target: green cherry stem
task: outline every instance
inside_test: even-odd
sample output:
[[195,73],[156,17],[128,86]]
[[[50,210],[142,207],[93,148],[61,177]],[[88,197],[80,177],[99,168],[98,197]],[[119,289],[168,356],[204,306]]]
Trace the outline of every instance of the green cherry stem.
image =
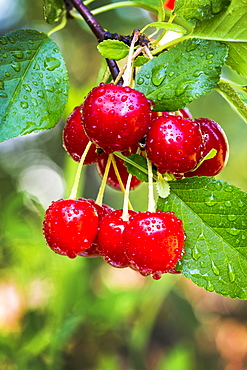
[[131,86],[131,84],[133,76],[133,57],[135,44],[138,39],[140,32],[139,30],[134,30],[133,37],[131,43],[127,60],[127,65],[126,70],[123,77],[124,79],[124,85],[122,86]]
[[108,157],[108,159],[106,165],[105,170],[99,190],[95,203],[99,205],[100,206],[102,206],[104,193],[105,191],[106,184],[109,172],[110,167],[112,160],[112,158],[111,153]]
[[74,183],[72,187],[71,193],[70,194],[69,199],[77,199],[77,194],[80,178],[83,165],[87,154],[93,142],[89,141],[83,153],[79,163],[75,177]]
[[129,198],[130,187],[132,176],[133,175],[129,174],[128,177],[125,190],[123,205],[123,209],[122,218],[124,221],[128,221],[129,219],[129,214],[128,210]]
[[[119,183],[120,188],[124,195],[125,195],[126,191],[120,175],[115,159],[113,154],[109,154],[112,156],[112,162],[115,174]],[[131,210],[133,210],[133,208],[131,204],[130,199],[128,203],[128,208]]]
[[155,212],[155,206],[156,206],[154,198],[153,180],[153,176],[152,165],[151,161],[147,158],[148,176],[148,211],[151,212]]

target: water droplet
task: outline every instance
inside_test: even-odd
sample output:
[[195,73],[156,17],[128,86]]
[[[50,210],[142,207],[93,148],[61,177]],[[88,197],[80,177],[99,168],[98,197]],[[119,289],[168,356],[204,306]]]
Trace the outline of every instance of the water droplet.
[[7,58],[7,54],[5,53],[1,56],[3,56],[3,58]]
[[2,98],[6,98],[9,96],[4,92],[0,91],[0,97]]
[[40,67],[38,63],[36,62],[35,61],[33,68],[35,70],[40,70]]
[[206,290],[210,292],[213,292],[214,291],[214,287],[210,281],[209,280],[207,286]]
[[26,84],[23,84],[24,89],[28,92],[32,92],[30,91],[32,90],[30,86]]
[[195,41],[191,41],[191,43],[187,46],[186,51],[189,51],[187,52],[195,50],[198,46],[198,45]]
[[21,67],[20,68],[20,63],[18,62],[11,62],[10,64],[13,69],[17,72],[19,72]]
[[34,44],[34,41],[31,40],[27,41],[31,44]]
[[224,203],[226,207],[231,207],[232,206],[231,201],[225,201]]
[[213,206],[218,202],[216,202],[213,194],[211,194],[211,195],[205,198],[205,204],[209,206]]
[[5,89],[4,85],[4,81],[0,80],[0,90],[4,90]]
[[201,255],[200,251],[196,248],[196,245],[192,251],[192,255],[193,259],[197,261],[201,256]]
[[54,87],[51,85],[47,85],[45,89],[46,91],[50,92],[54,92]]
[[203,232],[198,236],[198,240],[205,240],[205,237]]
[[10,77],[10,73],[9,72],[5,72],[5,76],[8,77]]
[[234,190],[233,186],[229,185],[228,185],[224,187],[224,191],[228,192],[232,192]]
[[186,89],[188,86],[189,82],[187,81],[184,81],[180,82],[177,86],[175,91],[175,95],[178,96],[183,95],[181,94],[185,93]]
[[239,199],[238,205],[240,208],[244,207],[244,203],[240,200]]
[[202,261],[201,260],[200,265],[203,269],[205,267],[205,263],[206,262]]
[[137,84],[142,85],[144,83],[144,79],[141,77],[139,77],[137,81]]
[[23,109],[29,108],[27,107],[29,106],[27,102],[23,101],[21,101],[20,104]]
[[24,55],[22,51],[14,51],[11,53],[15,58],[19,59],[22,59]]
[[220,275],[220,271],[219,270],[215,264],[213,260],[211,263],[212,269],[215,275],[219,276]]
[[155,66],[152,71],[152,79],[151,77],[152,82],[155,86],[159,86],[162,83],[166,76],[166,65],[157,65],[159,66]]
[[208,59],[212,59],[214,55],[215,54],[211,53],[207,55],[206,58]]
[[16,42],[14,38],[10,36],[7,37],[8,39],[11,43],[15,43]]
[[215,189],[219,191],[220,190],[222,189],[222,183],[219,181],[215,182],[214,186],[215,184]]
[[171,77],[175,74],[175,73],[176,72],[171,72],[168,74],[170,78]]
[[230,282],[234,282],[236,277],[232,266],[230,265],[232,264],[228,264],[228,270],[230,281]]
[[202,73],[203,75],[203,71],[200,70],[196,70],[193,74],[194,77],[199,77]]
[[37,92],[37,96],[40,98],[44,98],[44,94],[42,90],[41,90]]
[[59,60],[53,57],[47,57],[44,62],[44,65],[47,70],[52,71],[59,67],[60,67],[61,63]]
[[241,230],[234,228],[230,228],[225,230],[230,234],[234,236],[237,236],[240,232]]
[[229,221],[233,221],[237,219],[238,216],[233,214],[234,215],[228,215],[228,217]]

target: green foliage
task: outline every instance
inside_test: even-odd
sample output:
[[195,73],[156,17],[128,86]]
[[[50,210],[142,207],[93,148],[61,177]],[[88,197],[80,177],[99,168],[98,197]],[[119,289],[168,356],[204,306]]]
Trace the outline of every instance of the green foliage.
[[51,24],[55,22],[59,21],[63,14],[65,10],[65,5],[63,0],[43,0],[43,10],[44,18],[47,23]]
[[0,39],[1,46],[4,51],[0,56],[0,97],[1,101],[0,108],[0,142],[13,137],[52,128],[56,125],[62,114],[68,99],[68,79],[67,72],[63,58],[56,44],[44,33],[32,30],[17,30],[7,34]]
[[150,23],[143,28],[142,33],[143,31],[150,27],[156,27],[158,29],[162,29],[169,30],[175,32],[182,33],[186,33],[186,30],[182,27],[178,25],[170,23],[166,23],[163,21],[159,22],[154,22]]
[[187,20],[194,20],[198,21],[207,20],[211,18],[218,13],[220,13],[225,7],[229,5],[230,1],[228,0],[203,0],[205,1],[199,0],[176,0],[175,7],[175,14],[182,17]]
[[189,278],[197,285],[204,288],[209,291],[214,291],[225,296],[229,296],[235,298],[247,299],[247,250],[246,246],[247,232],[247,194],[236,187],[231,185],[226,182],[212,178],[201,177],[203,178],[194,178],[171,182],[171,192],[169,197],[165,200],[160,198],[158,202],[157,208],[164,211],[170,210],[183,220],[184,227],[186,231],[186,252],[179,268],[184,275]]
[[220,77],[221,70],[227,55],[227,48],[224,44],[214,41],[208,41],[197,39],[193,39],[182,42],[145,64],[138,73],[137,76],[135,88],[143,93],[150,99],[155,102],[155,111],[174,111],[185,106],[193,100],[209,92],[216,87]]
[[118,60],[125,58],[128,55],[129,51],[129,46],[120,41],[116,40],[106,40],[102,42],[97,46],[97,47],[99,51],[103,57],[111,59]]
[[218,83],[218,88],[216,89],[231,105],[239,114],[242,118],[247,124],[247,102],[243,100],[246,99],[247,97],[247,92],[243,90],[243,96],[240,95],[229,82],[222,80]]

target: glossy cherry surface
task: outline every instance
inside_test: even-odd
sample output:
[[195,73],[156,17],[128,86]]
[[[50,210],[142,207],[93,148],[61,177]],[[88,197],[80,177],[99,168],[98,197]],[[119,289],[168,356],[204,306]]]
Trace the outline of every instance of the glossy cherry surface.
[[[122,217],[123,210],[119,209],[105,216],[100,223],[100,227],[98,235],[99,248],[99,252],[102,257],[110,264],[115,267],[124,268],[122,267],[127,267],[130,265],[125,253],[124,245],[123,240],[123,233],[128,221],[123,220]],[[130,216],[136,213],[133,211],[129,211]]]
[[[88,137],[85,132],[83,125],[82,113],[82,109],[83,105],[79,105],[81,106],[76,107],[70,115],[67,120],[63,130],[63,145],[67,152],[74,160],[79,162],[84,151],[89,141]],[[84,164],[92,164],[98,161],[102,157],[103,153],[99,155],[97,150],[95,144],[92,144],[87,155],[85,159]]]
[[206,118],[201,118],[193,120],[199,125],[203,135],[204,147],[202,157],[204,157],[214,148],[217,152],[213,158],[205,160],[195,171],[186,173],[185,175],[186,177],[197,176],[214,176],[220,173],[225,166],[228,160],[229,152],[229,146],[228,141],[226,135],[224,131],[218,123],[210,119]]
[[[98,230],[99,232],[100,223],[105,216],[110,213],[114,211],[113,208],[109,207],[108,205],[102,204],[102,206],[98,205],[93,199],[88,199],[88,203],[89,201],[95,208],[97,212],[98,216],[98,222],[99,220],[98,226]],[[90,257],[99,257],[100,255],[98,248],[98,231],[97,234],[91,246],[83,252],[79,254],[81,255],[79,256]]]
[[203,143],[202,138],[202,134],[198,124],[190,120],[178,116],[170,115],[165,115],[157,118],[153,120],[147,135],[146,146],[147,154],[152,163],[157,167],[160,173],[183,173],[195,168],[202,155],[202,147]]
[[[121,179],[123,183],[124,187],[126,187],[126,185],[129,173],[128,173],[125,164],[124,166],[124,161],[120,158],[114,156],[115,160]],[[107,179],[107,184],[113,188],[117,190],[121,190],[121,188],[112,163],[111,163],[108,176]],[[99,173],[102,178],[104,174],[107,161],[107,157],[103,157],[97,164],[97,168]],[[130,190],[136,189],[135,188],[142,182],[134,176],[133,175],[131,181]]]
[[124,235],[125,250],[131,264],[143,275],[151,275],[156,279],[160,278],[162,273],[170,272],[174,273],[177,262],[181,259],[184,252],[184,248],[185,234],[182,225],[182,221],[179,219],[171,212],[156,211],[152,213],[150,212],[138,213],[130,218],[128,223],[125,228]]
[[86,132],[89,138],[97,145],[102,148],[105,152],[110,153],[114,151],[123,151],[127,150],[137,143],[145,134],[149,126],[151,112],[150,107],[150,103],[142,93],[129,87],[124,87],[110,83],[111,84],[101,84],[93,89],[88,95],[85,100],[83,108],[84,126]]
[[43,224],[43,230],[46,241],[50,248],[55,252],[62,255],[66,255],[71,258],[75,258],[80,253],[90,247],[96,236],[98,228],[98,216],[95,207],[87,201],[83,199],[60,199],[60,200],[53,202],[46,211]]

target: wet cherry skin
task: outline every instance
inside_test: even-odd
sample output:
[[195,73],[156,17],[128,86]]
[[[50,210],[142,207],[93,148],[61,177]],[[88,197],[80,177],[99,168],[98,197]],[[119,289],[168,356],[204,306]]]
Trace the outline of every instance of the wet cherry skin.
[[[105,216],[101,222],[98,235],[99,251],[100,255],[112,266],[120,268],[129,267],[130,265],[129,261],[126,256],[124,247],[123,238],[123,233],[128,221],[123,220],[122,217],[123,210],[119,209]],[[129,211],[129,215],[133,215],[137,213],[133,211]]]
[[111,84],[101,84],[93,89],[88,95],[85,100],[83,108],[84,126],[86,132],[91,141],[108,153],[115,151],[123,151],[127,150],[138,143],[145,134],[149,126],[151,114],[150,105],[144,94],[129,87],[125,87]]
[[46,211],[43,224],[43,232],[48,245],[54,252],[62,255],[66,255],[71,258],[75,258],[78,254],[83,252],[86,249],[90,247],[96,236],[98,228],[98,217],[97,212],[94,206],[84,199],[61,199],[53,202]]
[[[121,179],[123,183],[124,187],[126,187],[126,185],[129,173],[128,172],[125,165],[124,166],[124,161],[120,158],[114,156],[115,160]],[[107,184],[113,188],[117,190],[121,190],[114,168],[112,163],[111,163],[108,176],[107,179]],[[102,178],[104,174],[107,161],[107,157],[103,157],[97,164],[97,168],[99,173]],[[142,182],[134,176],[133,175],[131,181],[130,190],[136,189],[135,188]]]
[[126,254],[132,266],[144,275],[151,275],[156,279],[160,278],[162,273],[170,272],[175,273],[175,266],[182,257],[184,253],[184,247],[185,235],[182,224],[182,221],[175,216],[173,212],[165,212],[161,211],[151,212],[146,211],[130,217],[129,221],[125,228],[123,236]]
[[[113,208],[109,207],[108,205],[102,204],[102,206],[98,205],[93,199],[88,199],[88,203],[89,201],[95,208],[97,212],[98,216],[98,222],[99,220],[98,226],[98,230],[99,232],[99,228],[101,220],[108,214],[114,211]],[[98,242],[98,232],[97,234],[91,246],[80,254],[80,256],[89,257],[99,257],[100,255],[98,248],[99,247]]]
[[[63,132],[63,145],[67,152],[75,161],[79,162],[84,151],[89,141],[84,129],[83,125],[82,110],[83,105],[81,105],[74,108],[74,109],[68,118],[64,127]],[[103,151],[100,155],[96,148],[95,144],[92,144],[85,159],[84,164],[92,164],[97,162],[104,155]]]
[[147,134],[146,147],[148,157],[157,168],[160,173],[182,173],[187,172],[195,168],[202,156],[203,144],[202,134],[198,124],[189,119],[185,119],[179,116],[169,115],[162,116],[155,119],[151,122],[151,126]]
[[202,132],[204,144],[204,149],[202,155],[204,157],[213,149],[217,150],[217,154],[213,158],[206,160],[194,171],[185,173],[185,177],[198,176],[215,176],[220,173],[225,166],[228,160],[229,152],[229,146],[227,138],[225,133],[221,126],[216,122],[210,119],[206,118],[201,118],[193,120],[199,125]]

